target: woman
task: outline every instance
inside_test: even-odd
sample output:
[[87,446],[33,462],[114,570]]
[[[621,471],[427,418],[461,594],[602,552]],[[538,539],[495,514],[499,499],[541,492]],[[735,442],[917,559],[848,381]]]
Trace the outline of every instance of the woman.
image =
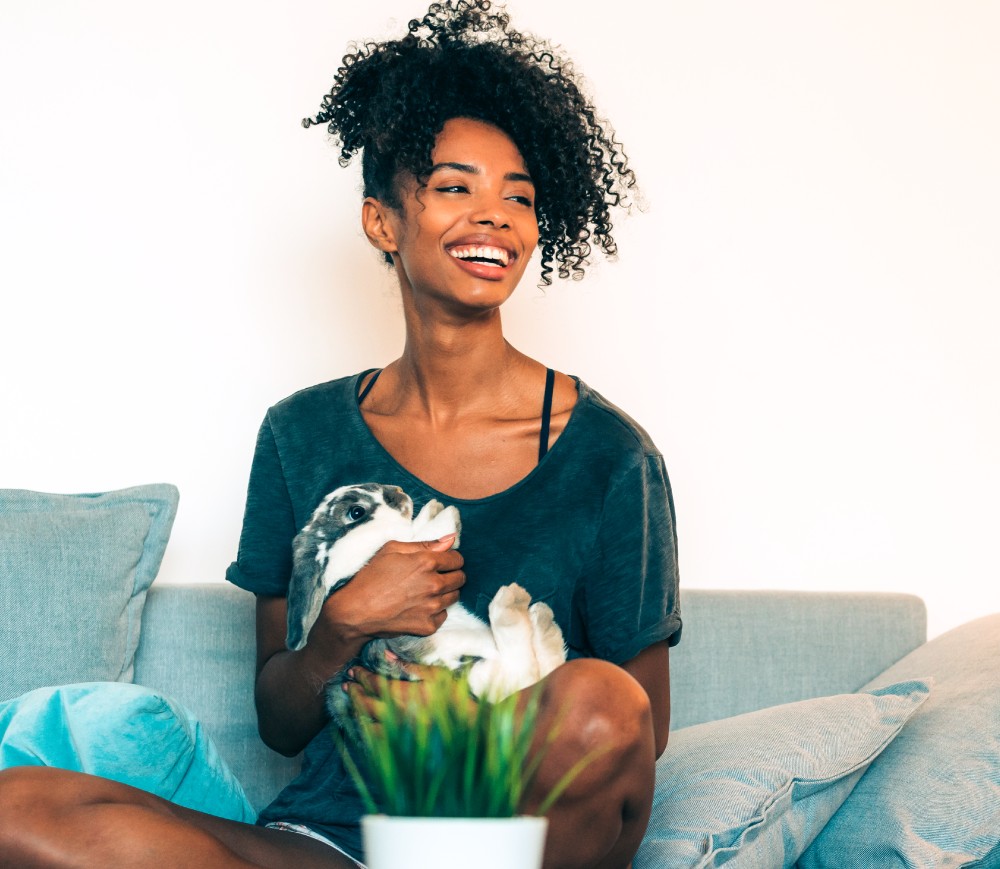
[[[583,383],[527,358],[505,342],[499,315],[539,247],[542,279],[581,275],[592,243],[614,254],[609,211],[635,182],[624,155],[599,123],[561,60],[547,46],[509,28],[506,16],[482,2],[437,5],[400,40],[364,46],[347,57],[317,119],[341,140],[343,163],[361,151],[365,191],[361,220],[368,240],[393,265],[400,287],[407,336],[401,357],[383,368],[306,389],[270,408],[259,433],[238,557],[226,577],[257,595],[257,705],[261,736],[273,748],[289,756],[305,750],[303,771],[251,827],[189,811],[122,785],[54,770],[23,770],[5,774],[0,859],[24,866],[111,865],[344,867],[363,859],[358,828],[361,806],[327,731],[323,687],[371,637],[434,632],[456,599],[481,615],[498,586],[514,581],[551,606],[568,642],[570,660],[545,679],[540,727],[562,723],[523,808],[528,811],[581,756],[603,748],[550,812],[545,867],[627,867],[642,839],[651,806],[654,761],[666,745],[669,722],[668,647],[680,637],[673,510],[662,458],[640,427]],[[419,507],[433,496],[459,507],[463,520],[462,551],[451,550],[452,540],[387,544],[353,580],[328,599],[301,652],[284,647],[292,538],[325,494],[340,485],[368,481],[400,485]],[[379,677],[357,669],[348,689],[361,704]]]

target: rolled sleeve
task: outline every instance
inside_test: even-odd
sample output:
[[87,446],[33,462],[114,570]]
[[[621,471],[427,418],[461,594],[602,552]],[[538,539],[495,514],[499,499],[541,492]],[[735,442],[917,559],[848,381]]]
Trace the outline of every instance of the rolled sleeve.
[[596,656],[617,663],[625,663],[651,644],[665,640],[673,647],[680,639],[682,625],[679,602],[677,544],[674,507],[669,481],[662,456],[647,454],[616,482],[607,495],[591,568],[583,589],[582,603],[589,644]]
[[266,417],[259,431],[249,481],[245,511],[237,558],[228,568],[226,574],[226,580],[257,595],[286,596],[292,564],[292,541],[296,532],[293,509],[278,450],[269,421]]

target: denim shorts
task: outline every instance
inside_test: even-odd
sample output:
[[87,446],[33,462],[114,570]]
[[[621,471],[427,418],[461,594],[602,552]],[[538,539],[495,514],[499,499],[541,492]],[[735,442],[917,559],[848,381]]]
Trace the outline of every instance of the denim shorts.
[[367,869],[364,865],[355,859],[346,851],[334,841],[302,824],[280,821],[276,821],[265,824],[267,828],[291,832],[307,836],[323,843],[341,853],[349,859],[352,860],[358,869]]

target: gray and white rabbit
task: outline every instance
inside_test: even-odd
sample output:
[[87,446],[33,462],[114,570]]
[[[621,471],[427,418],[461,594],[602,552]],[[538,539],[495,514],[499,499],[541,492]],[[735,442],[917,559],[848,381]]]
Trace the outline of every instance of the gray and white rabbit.
[[[429,541],[456,534],[454,547],[458,548],[461,525],[458,509],[431,499],[414,518],[412,500],[400,487],[371,483],[343,486],[326,495],[293,543],[293,571],[289,587],[287,647],[294,650],[302,649],[327,597],[346,583],[389,541]],[[489,625],[457,603],[447,609],[447,619],[435,633],[426,637],[406,636],[368,641],[361,651],[359,662],[371,670],[406,679],[405,668],[385,655],[389,651],[403,662],[439,665],[456,670],[469,665],[470,686],[477,696],[494,701],[536,683],[567,660],[563,635],[547,603],[531,603],[530,595],[518,584],[500,587],[489,606]],[[343,673],[334,677],[327,689],[327,705],[335,720],[349,714],[349,703],[341,688]]]

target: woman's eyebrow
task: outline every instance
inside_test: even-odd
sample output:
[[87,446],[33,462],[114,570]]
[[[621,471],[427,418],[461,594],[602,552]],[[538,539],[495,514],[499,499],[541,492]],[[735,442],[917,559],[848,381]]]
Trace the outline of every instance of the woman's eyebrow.
[[[477,166],[451,161],[445,161],[440,163],[435,164],[431,167],[430,174],[433,174],[439,170],[444,169],[449,169],[472,174],[481,174],[481,170]],[[505,174],[504,179],[510,181],[519,181],[533,184],[531,177],[527,173],[519,172],[510,172]]]

